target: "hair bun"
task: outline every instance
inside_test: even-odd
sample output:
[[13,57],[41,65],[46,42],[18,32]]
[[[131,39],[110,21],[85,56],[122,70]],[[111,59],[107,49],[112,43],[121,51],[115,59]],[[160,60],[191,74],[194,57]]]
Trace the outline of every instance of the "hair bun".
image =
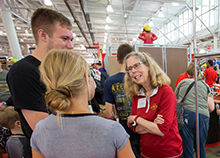
[[70,89],[66,86],[60,86],[55,89],[52,89],[66,96],[67,97],[71,97],[72,96],[71,93]]

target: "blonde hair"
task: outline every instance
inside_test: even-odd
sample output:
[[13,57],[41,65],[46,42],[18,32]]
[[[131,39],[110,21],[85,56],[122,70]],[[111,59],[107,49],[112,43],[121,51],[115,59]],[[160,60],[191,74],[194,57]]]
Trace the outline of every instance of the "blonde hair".
[[[134,52],[129,53],[131,54],[126,55],[125,60],[125,64],[127,67],[127,59],[132,56],[136,57],[145,65],[149,67],[149,71],[150,83],[151,88],[161,87],[163,85],[167,84],[169,85],[171,81],[170,79],[159,66],[150,56],[148,53]],[[125,86],[126,95],[129,96],[133,97],[133,96],[141,93],[139,91],[142,87],[142,85],[140,85],[134,82],[130,76],[128,72],[127,73],[126,71],[124,87]]]
[[52,49],[46,56],[42,62],[41,66],[40,67],[41,76],[43,80],[47,87],[47,91],[45,97],[46,102],[49,108],[56,110],[57,112],[66,111],[70,108],[70,98],[79,95],[85,87],[85,85],[88,85],[89,68],[87,63],[85,59],[81,56],[80,55],[75,53],[70,50],[56,49]]
[[14,107],[10,106],[6,107],[5,108],[3,107],[0,108],[0,125],[3,127],[5,127],[9,129],[13,129],[16,121],[20,121],[20,118],[18,112],[17,113],[14,109]]

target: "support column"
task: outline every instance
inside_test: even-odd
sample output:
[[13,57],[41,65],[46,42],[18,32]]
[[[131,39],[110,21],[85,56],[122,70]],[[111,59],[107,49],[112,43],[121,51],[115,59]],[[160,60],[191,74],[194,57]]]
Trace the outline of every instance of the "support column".
[[216,54],[217,50],[217,44],[218,46],[217,38],[218,37],[214,36],[214,51]]
[[21,49],[19,43],[16,32],[12,18],[11,14],[5,7],[4,0],[0,0],[1,11],[1,15],[5,29],[6,29],[7,38],[9,43],[10,48],[12,52],[12,56],[16,58],[17,59],[21,59],[22,57]]

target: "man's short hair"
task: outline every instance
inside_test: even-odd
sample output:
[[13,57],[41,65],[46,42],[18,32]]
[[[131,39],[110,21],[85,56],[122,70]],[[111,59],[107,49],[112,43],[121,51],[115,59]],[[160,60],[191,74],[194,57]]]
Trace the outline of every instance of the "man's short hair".
[[38,44],[39,37],[38,36],[38,31],[39,29],[43,29],[49,36],[50,38],[54,32],[54,28],[57,23],[59,23],[61,27],[66,27],[71,30],[72,29],[72,25],[69,19],[62,14],[56,11],[50,9],[44,8],[38,8],[33,14],[31,18],[31,25],[33,34],[36,41],[36,44]]
[[130,45],[128,44],[122,44],[118,47],[117,52],[117,58],[120,63],[123,64],[125,56],[131,52],[136,50]]
[[209,59],[211,60],[208,60],[208,62],[212,68],[213,64],[213,60]]

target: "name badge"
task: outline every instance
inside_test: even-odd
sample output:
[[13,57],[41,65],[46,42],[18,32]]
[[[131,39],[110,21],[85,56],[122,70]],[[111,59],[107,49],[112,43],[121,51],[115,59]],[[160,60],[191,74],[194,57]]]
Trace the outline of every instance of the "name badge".
[[146,98],[141,98],[139,99],[138,100],[138,104],[137,108],[142,108],[146,107]]

